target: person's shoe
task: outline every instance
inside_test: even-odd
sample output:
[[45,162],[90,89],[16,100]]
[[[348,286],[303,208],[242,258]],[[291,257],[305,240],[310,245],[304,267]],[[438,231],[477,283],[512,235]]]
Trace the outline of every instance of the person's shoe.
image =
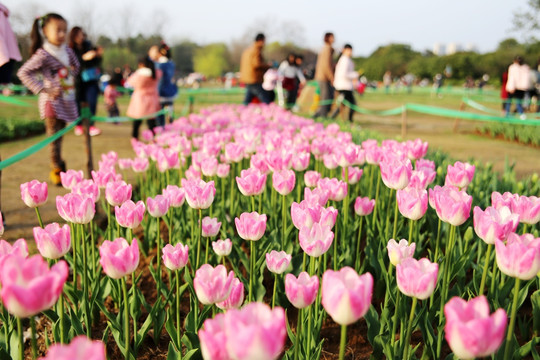
[[100,135],[102,131],[98,128],[94,126],[90,126],[89,129],[89,135],[92,136],[96,136]]
[[56,168],[50,171],[50,179],[52,184],[56,186],[61,186],[61,181],[60,174],[61,170],[60,168]]
[[75,126],[74,132],[76,136],[81,136],[84,132],[84,130],[82,126],[80,125],[76,125],[78,126]]

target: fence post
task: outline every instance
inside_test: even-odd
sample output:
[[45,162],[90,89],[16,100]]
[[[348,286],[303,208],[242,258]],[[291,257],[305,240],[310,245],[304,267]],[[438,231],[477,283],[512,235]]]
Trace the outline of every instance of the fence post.
[[[459,124],[460,123],[460,119],[457,117],[456,117],[454,122],[453,131],[455,133],[457,133]],[[464,111],[466,107],[466,103],[462,101],[459,108],[459,111]]]
[[81,107],[82,125],[84,129],[83,133],[84,137],[85,149],[87,157],[87,177],[91,179],[91,173],[93,169],[92,147],[91,138],[89,132],[90,124],[90,120],[91,114],[87,103],[82,103]]
[[402,122],[401,133],[401,137],[404,139],[407,133],[407,107],[405,106],[403,106],[402,113]]

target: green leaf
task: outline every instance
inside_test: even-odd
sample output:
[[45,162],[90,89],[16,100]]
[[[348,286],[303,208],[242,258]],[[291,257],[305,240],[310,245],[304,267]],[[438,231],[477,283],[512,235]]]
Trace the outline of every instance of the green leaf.
[[172,342],[170,342],[168,348],[167,360],[180,360],[181,358],[181,352],[178,351],[175,347]]

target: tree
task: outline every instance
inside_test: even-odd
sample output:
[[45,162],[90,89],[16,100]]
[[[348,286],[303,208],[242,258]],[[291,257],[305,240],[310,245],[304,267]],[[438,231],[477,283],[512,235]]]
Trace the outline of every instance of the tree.
[[191,41],[187,40],[182,40],[181,42],[174,44],[171,48],[172,58],[174,62],[176,67],[176,71],[183,75],[191,73],[194,71],[193,59],[195,51],[199,46],[195,43]]
[[194,70],[208,77],[217,77],[221,76],[226,72],[230,70],[229,60],[229,55],[227,50],[227,46],[223,43],[213,43],[200,48],[196,49],[193,58]]
[[529,8],[523,11],[518,11],[514,13],[513,23],[514,29],[523,33],[524,33],[526,39],[530,40],[535,38],[534,35],[536,33],[540,30],[540,24],[539,20],[540,12],[540,0],[528,0],[527,4]]

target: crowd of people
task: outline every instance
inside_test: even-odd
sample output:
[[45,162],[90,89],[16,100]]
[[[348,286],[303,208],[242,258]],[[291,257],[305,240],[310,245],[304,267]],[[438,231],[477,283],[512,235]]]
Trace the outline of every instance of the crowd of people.
[[524,111],[535,102],[538,102],[540,97],[540,59],[535,68],[531,68],[524,60],[522,56],[516,56],[506,72],[502,76],[502,85],[501,89],[502,109],[505,115],[510,116],[513,102],[515,106],[514,112],[524,117]]

